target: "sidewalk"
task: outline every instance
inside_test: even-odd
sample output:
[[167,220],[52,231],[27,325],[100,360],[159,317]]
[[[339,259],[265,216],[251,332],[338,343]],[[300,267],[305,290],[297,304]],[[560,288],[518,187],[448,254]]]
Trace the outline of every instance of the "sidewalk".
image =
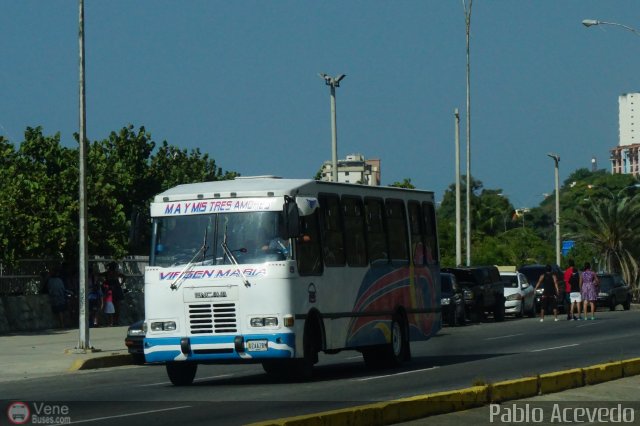
[[2,350],[0,354],[0,382],[64,374],[77,370],[125,365],[132,364],[132,360],[124,343],[128,326],[93,328],[89,329],[90,342],[94,350],[83,353],[75,349],[78,345],[79,339],[79,329],[55,329],[33,332],[18,332],[0,336],[0,346]]

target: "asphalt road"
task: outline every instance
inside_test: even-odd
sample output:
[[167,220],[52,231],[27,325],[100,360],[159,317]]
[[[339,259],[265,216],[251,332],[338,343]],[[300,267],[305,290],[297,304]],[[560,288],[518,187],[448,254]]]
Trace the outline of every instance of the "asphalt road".
[[170,384],[162,366],[132,366],[82,372],[78,374],[0,383],[0,399],[47,402],[55,410],[67,405],[74,423],[111,424],[115,421],[122,425],[146,424],[237,425],[268,419],[327,410],[369,402],[393,399],[436,391],[464,388],[473,384],[499,381],[640,356],[640,311],[601,311],[596,321],[554,321],[549,317],[541,324],[538,319],[509,319],[502,323],[486,323],[455,328],[445,328],[431,341],[412,343],[413,361],[402,368],[376,371],[366,369],[359,353],[351,351],[322,356],[312,381],[304,383],[275,380],[264,374],[261,365],[232,365],[200,366],[193,387],[175,387]]

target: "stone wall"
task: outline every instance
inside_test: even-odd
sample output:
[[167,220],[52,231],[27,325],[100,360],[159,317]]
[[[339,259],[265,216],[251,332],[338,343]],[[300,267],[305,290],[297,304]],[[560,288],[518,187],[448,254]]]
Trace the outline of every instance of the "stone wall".
[[[52,312],[48,295],[39,295],[0,296],[0,333],[6,333],[22,331],[34,331],[59,327],[57,319]],[[125,294],[125,299],[122,304],[120,316],[120,325],[127,325],[144,318],[144,294],[140,292],[130,292]],[[74,310],[69,309],[65,314],[65,326],[70,327],[78,327],[77,307],[73,306]],[[106,323],[103,319],[102,324]]]

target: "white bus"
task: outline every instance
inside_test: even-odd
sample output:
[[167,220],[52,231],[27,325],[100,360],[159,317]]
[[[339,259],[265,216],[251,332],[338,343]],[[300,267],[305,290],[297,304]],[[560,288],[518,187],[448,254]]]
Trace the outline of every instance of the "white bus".
[[152,252],[145,273],[145,329],[144,352],[147,363],[165,363],[169,378],[174,385],[188,385],[193,382],[198,364],[225,363],[261,363],[267,373],[309,377],[320,352],[333,353],[348,349],[361,351],[366,364],[375,366],[396,365],[410,358],[410,340],[427,340],[440,330],[440,273],[433,192],[271,177],[254,177],[231,180],[180,185],[157,195],[151,205],[152,227]]

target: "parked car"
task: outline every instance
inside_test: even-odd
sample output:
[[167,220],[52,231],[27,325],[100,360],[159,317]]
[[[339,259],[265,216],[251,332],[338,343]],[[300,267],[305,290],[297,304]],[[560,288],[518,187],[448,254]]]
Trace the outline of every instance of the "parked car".
[[505,284],[504,290],[505,304],[505,313],[510,314],[514,314],[519,317],[523,317],[526,313],[529,317],[534,317],[536,312],[535,305],[535,294],[534,287],[529,283],[527,278],[523,273],[517,272],[501,272],[500,274]]
[[[551,266],[553,274],[557,277],[559,290],[557,301],[557,308],[560,313],[566,313],[568,310],[568,303],[565,296],[565,289],[564,274],[561,268],[557,265],[553,264]],[[526,276],[528,281],[534,289],[541,275],[545,273],[546,265],[538,264],[532,264],[528,265],[524,265],[517,270]],[[543,291],[541,286],[535,293],[535,300],[536,312],[539,312],[541,307],[541,302]]]
[[443,268],[441,272],[450,273],[455,276],[462,290],[465,302],[465,309],[467,317],[470,321],[477,322],[481,321],[487,312],[492,312],[495,321],[503,321],[505,313],[504,298],[504,283],[501,278],[497,267],[493,266],[476,266],[474,267],[450,268]]
[[441,273],[441,295],[442,321],[451,326],[464,325],[466,321],[465,308],[465,303],[462,289],[456,279],[455,275],[448,273]]
[[135,364],[142,364],[145,362],[144,351],[143,347],[144,339],[146,333],[144,329],[144,320],[141,320],[134,323],[129,326],[127,331],[127,335],[125,339],[125,344],[128,349],[128,351],[132,356]]
[[609,307],[613,312],[618,304],[621,304],[625,310],[629,310],[632,297],[630,288],[619,274],[614,274],[602,273],[598,275],[600,281],[598,297],[596,304],[600,307]]

